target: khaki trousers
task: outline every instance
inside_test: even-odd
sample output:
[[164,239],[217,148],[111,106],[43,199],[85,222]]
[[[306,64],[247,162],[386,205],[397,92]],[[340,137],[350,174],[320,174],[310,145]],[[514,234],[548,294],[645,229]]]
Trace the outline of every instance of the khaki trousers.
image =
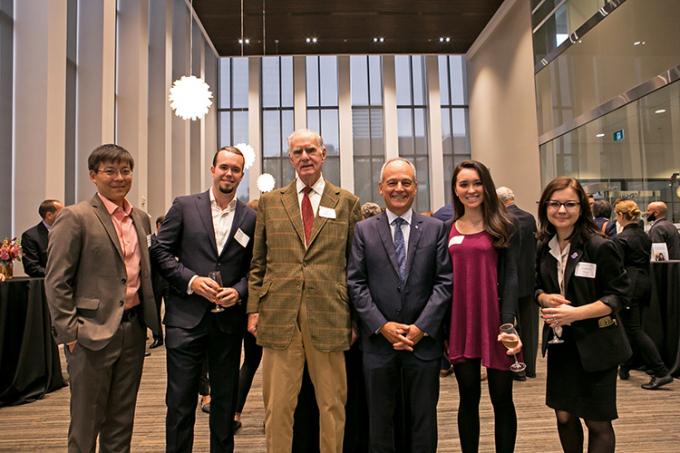
[[276,350],[269,348],[263,348],[263,392],[265,407],[265,427],[266,447],[268,453],[290,453],[292,446],[292,436],[293,418],[301,385],[305,361],[314,387],[316,400],[319,408],[320,446],[320,453],[342,453],[345,419],[345,404],[347,396],[347,387],[344,352],[321,352],[314,347],[310,335],[305,304],[303,302],[298,315],[298,320],[292,341],[287,350]]

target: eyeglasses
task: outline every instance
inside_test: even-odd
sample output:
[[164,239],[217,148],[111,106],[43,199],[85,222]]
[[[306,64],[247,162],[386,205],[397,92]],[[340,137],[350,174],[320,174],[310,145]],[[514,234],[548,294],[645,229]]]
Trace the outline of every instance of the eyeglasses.
[[104,168],[106,169],[97,170],[98,173],[102,173],[109,177],[114,177],[120,174],[123,178],[129,177],[133,174],[133,170],[129,168],[116,169],[114,168]]
[[562,202],[557,200],[550,200],[546,202],[546,206],[551,209],[555,210],[559,210],[563,206],[567,210],[573,210],[577,209],[580,204],[579,202],[571,200],[571,201]]

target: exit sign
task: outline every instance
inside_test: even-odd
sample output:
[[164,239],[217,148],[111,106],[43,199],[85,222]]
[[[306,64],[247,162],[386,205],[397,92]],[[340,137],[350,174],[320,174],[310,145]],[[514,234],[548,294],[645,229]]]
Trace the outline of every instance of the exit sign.
[[621,129],[616,131],[613,133],[613,141],[615,142],[619,142],[623,141],[624,137],[624,131],[625,130]]

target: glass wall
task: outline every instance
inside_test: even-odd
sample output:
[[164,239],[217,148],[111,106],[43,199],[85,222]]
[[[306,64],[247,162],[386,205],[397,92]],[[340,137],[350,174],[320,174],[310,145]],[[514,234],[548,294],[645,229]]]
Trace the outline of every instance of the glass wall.
[[263,173],[270,173],[275,179],[277,187],[287,185],[294,177],[292,168],[289,164],[287,150],[288,146],[287,139],[294,129],[294,95],[293,72],[293,57],[263,57],[261,70],[262,140]]
[[430,211],[429,180],[428,134],[427,111],[427,92],[424,56],[407,56],[397,55],[395,59],[395,69],[399,156],[409,159],[415,164],[418,182],[418,191],[414,205],[416,211]]
[[380,175],[380,170],[385,160],[384,126],[383,122],[382,75],[382,57],[375,55],[367,56],[350,56],[350,73],[353,141],[355,194],[360,198],[362,202],[371,201],[384,204],[377,190]]
[[443,142],[444,183],[446,187],[445,194],[446,204],[451,203],[452,199],[451,181],[454,167],[460,162],[470,158],[470,144],[468,134],[468,123],[469,123],[465,64],[463,55],[438,56],[439,70],[439,79],[441,102],[441,119]]
[[307,110],[307,127],[312,130],[317,131],[323,138],[327,153],[327,158],[323,168],[323,176],[336,185],[340,185],[340,166],[339,159],[340,149],[339,145],[338,92],[337,56],[306,56],[306,88]]
[[12,218],[11,211],[12,203],[13,181],[12,169],[13,165],[12,142],[12,116],[13,94],[12,90],[13,62],[13,0],[0,0],[0,98],[4,101],[0,102],[0,161],[4,163],[0,167],[0,213],[4,213],[0,217],[0,240],[12,234]]

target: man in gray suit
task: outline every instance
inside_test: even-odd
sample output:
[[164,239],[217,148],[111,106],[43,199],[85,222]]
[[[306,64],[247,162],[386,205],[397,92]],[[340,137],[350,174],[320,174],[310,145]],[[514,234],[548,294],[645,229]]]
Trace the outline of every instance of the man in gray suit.
[[394,421],[397,393],[401,390],[406,408],[409,445],[404,449],[415,452],[437,452],[437,404],[439,393],[439,371],[443,345],[441,327],[447,307],[451,304],[452,274],[448,246],[448,231],[440,220],[416,214],[411,208],[417,192],[416,172],[412,162],[397,157],[386,162],[382,168],[379,189],[387,207],[385,212],[360,222],[356,225],[348,269],[348,285],[352,303],[358,314],[362,327],[360,336],[363,352],[363,363],[369,412],[370,451],[395,452]]
[[98,190],[91,200],[64,208],[50,231],[45,286],[55,336],[58,343],[64,343],[70,378],[71,401],[68,452],[94,452],[98,437],[101,451],[130,452],[135,407],[145,353],[146,326],[156,334],[160,331],[153,295],[148,247],[150,241],[151,227],[148,215],[130,204],[125,198],[132,184],[134,160],[124,148],[112,143],[96,148],[88,158],[89,175]]

